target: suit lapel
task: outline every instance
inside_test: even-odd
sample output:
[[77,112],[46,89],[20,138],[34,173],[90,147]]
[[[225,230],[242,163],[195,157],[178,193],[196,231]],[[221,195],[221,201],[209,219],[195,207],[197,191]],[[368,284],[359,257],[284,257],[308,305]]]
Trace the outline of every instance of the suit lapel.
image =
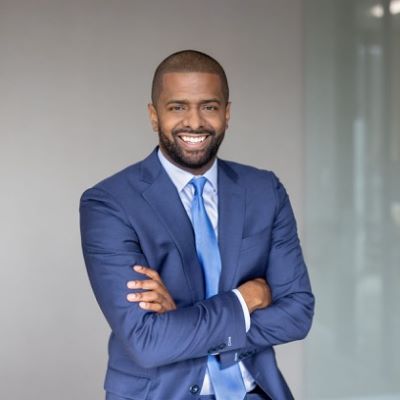
[[176,245],[181,256],[184,275],[190,287],[194,302],[204,299],[204,280],[202,270],[197,258],[195,247],[194,234],[192,225],[183,206],[176,188],[159,162],[156,149],[148,158],[143,161],[142,168],[142,179],[150,184],[142,195],[156,213]]
[[245,190],[237,183],[238,177],[236,173],[225,161],[218,160],[218,213],[219,217],[218,226],[218,234],[220,251],[222,264],[222,268],[219,288],[221,292],[228,291],[234,288],[236,274],[238,266],[238,258],[242,238],[245,212]]

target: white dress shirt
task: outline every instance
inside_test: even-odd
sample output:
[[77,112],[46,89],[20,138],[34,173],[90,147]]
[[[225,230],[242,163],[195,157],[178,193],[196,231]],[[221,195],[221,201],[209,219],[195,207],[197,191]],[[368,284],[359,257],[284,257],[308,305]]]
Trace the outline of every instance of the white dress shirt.
[[[165,157],[159,148],[158,153],[159,160],[178,191],[180,198],[190,220],[192,220],[191,211],[191,206],[194,194],[194,187],[189,183],[194,175],[180,168],[173,164]],[[203,199],[205,207],[217,237],[218,237],[218,188],[217,181],[218,177],[217,158],[212,165],[203,175],[207,180],[204,187],[203,194]],[[238,362],[247,392],[251,391],[256,385],[253,378],[242,362]],[[239,299],[242,307],[245,320],[246,332],[250,329],[250,315],[246,304],[242,296],[238,290],[234,289],[233,291]],[[200,395],[205,395],[214,394],[208,371],[207,370]]]

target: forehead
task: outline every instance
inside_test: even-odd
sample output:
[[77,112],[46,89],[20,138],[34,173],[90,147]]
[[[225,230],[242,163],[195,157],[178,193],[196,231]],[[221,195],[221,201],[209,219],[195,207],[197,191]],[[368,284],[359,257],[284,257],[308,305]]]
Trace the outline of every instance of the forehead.
[[220,78],[217,74],[202,72],[170,72],[164,74],[162,78],[162,85],[160,95],[160,100],[167,100],[172,98],[197,99],[205,97],[208,98],[214,98],[223,99],[222,87]]

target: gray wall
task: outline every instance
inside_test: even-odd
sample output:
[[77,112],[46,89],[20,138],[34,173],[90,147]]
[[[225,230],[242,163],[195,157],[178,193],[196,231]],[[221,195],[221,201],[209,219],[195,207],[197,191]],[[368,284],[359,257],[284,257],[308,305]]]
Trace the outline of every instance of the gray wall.
[[[222,151],[223,157],[274,170],[286,184],[301,226],[303,189],[302,66],[302,4],[300,0],[204,1],[40,0],[0,0],[0,167],[1,181],[0,214],[1,227],[0,276],[0,399],[101,399],[106,359],[106,342],[109,331],[91,292],[82,260],[78,227],[78,200],[83,190],[121,168],[144,157],[156,143],[156,136],[151,132],[146,113],[151,76],[158,62],[171,52],[185,48],[195,48],[215,55],[226,68],[232,91],[232,121]],[[281,365],[297,397],[301,399],[302,369],[302,346],[297,344],[280,348]]]
[[400,290],[400,89],[400,1],[338,0],[305,0],[305,37],[306,169],[306,219],[307,257],[317,300],[318,310],[306,348],[307,380],[307,400],[365,399],[374,400],[400,399]]

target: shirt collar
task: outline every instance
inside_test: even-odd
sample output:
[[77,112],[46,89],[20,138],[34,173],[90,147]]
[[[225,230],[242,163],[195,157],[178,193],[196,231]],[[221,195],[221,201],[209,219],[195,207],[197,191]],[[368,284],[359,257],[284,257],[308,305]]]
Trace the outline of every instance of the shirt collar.
[[[169,176],[179,192],[181,192],[190,181],[195,175],[178,167],[167,159],[159,148],[157,154],[160,162]],[[212,165],[203,175],[208,181],[211,185],[214,192],[217,192],[217,180],[218,172],[217,163],[217,159],[215,159]]]

